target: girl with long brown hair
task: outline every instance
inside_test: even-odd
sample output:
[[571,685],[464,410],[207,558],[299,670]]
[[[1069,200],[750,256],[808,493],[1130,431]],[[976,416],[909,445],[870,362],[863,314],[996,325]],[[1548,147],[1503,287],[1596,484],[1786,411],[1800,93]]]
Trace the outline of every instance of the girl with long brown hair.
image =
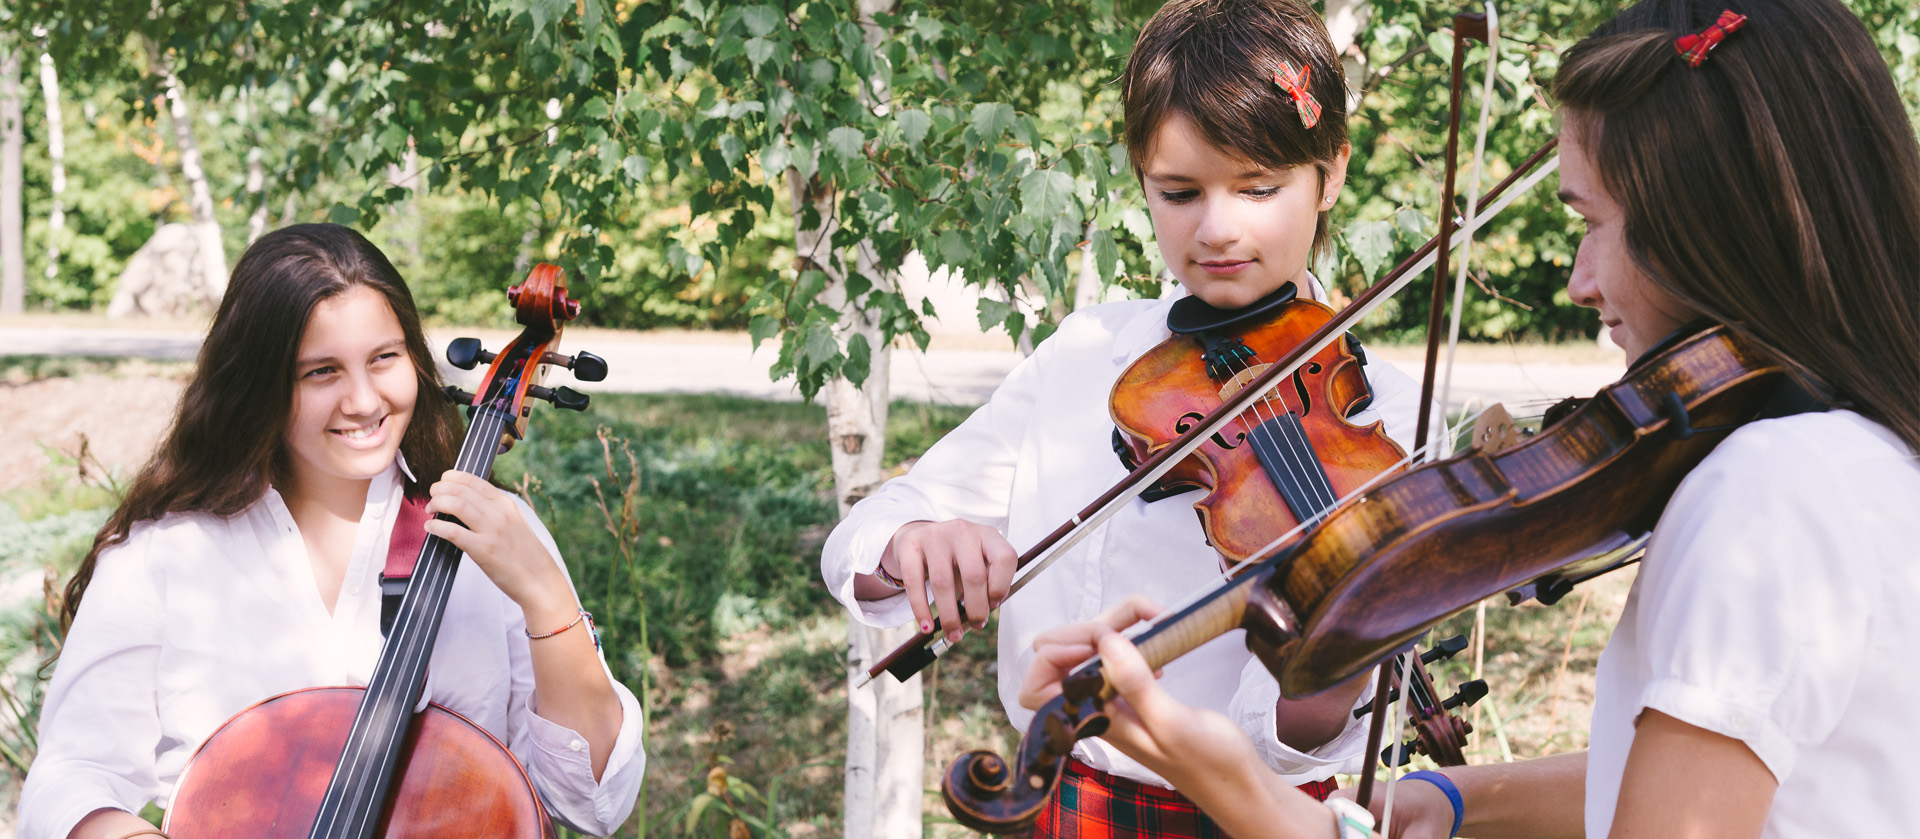
[[334,225],[296,225],[262,236],[237,263],[169,433],[98,536],[67,590],[63,621],[69,625],[42,711],[38,754],[21,795],[20,832],[30,839],[107,839],[160,834],[135,814],[151,801],[165,807],[182,769],[201,742],[232,715],[270,696],[305,687],[367,683],[382,642],[379,577],[404,498],[430,496],[427,508],[460,521],[429,521],[426,529],[459,547],[472,562],[456,578],[434,655],[426,697],[461,714],[507,744],[526,768],[555,818],[596,835],[612,832],[631,810],[644,768],[638,702],[608,673],[551,538],[523,502],[479,478],[451,469],[462,437],[456,413],[444,399],[411,295],[391,263],[359,233]]
[[[1562,108],[1561,198],[1588,223],[1568,287],[1574,302],[1597,309],[1631,360],[1697,323],[1723,323],[1790,369],[1803,404],[1735,429],[1678,487],[1655,531],[1624,613],[1600,662],[1589,752],[1420,774],[1396,788],[1394,837],[1616,836],[1782,837],[1910,835],[1920,820],[1920,772],[1904,745],[1920,675],[1901,661],[1920,645],[1920,461],[1920,146],[1889,72],[1865,27],[1836,0],[1649,0],[1626,11],[1567,53],[1553,88]],[[1117,630],[1156,611],[1136,602],[1099,624],[1081,624],[1045,638],[1022,699],[1032,705],[1056,694],[1062,672],[1097,649],[1126,700],[1107,739],[1167,774],[1237,835],[1325,836],[1359,831],[1328,818],[1312,833],[1276,830],[1315,806],[1287,790],[1259,785],[1249,748],[1218,720],[1179,706],[1155,682]]]

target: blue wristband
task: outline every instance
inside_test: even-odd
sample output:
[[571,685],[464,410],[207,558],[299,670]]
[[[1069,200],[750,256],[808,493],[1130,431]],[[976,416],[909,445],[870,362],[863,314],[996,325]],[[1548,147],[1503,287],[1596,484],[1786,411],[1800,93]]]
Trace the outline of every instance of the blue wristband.
[[1448,837],[1457,837],[1464,821],[1464,801],[1459,789],[1448,777],[1438,772],[1427,770],[1420,770],[1401,775],[1401,780],[1421,780],[1432,784],[1441,790],[1449,800],[1453,810],[1453,823]]

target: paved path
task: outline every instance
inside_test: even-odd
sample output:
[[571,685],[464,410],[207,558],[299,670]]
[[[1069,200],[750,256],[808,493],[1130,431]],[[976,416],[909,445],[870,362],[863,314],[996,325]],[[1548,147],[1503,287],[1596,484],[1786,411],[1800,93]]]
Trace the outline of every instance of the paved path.
[[[766,375],[777,349],[770,341],[754,352],[744,341],[725,336],[696,340],[611,332],[585,332],[577,341],[571,332],[563,345],[570,349],[587,348],[607,359],[611,372],[605,382],[577,387],[584,392],[723,392],[768,399],[798,399],[790,381],[771,382]],[[1457,363],[1450,402],[1456,408],[1471,399],[1506,402],[1517,414],[1536,413],[1523,404],[1575,395],[1588,395],[1620,376],[1624,365],[1508,362]],[[925,353],[895,353],[891,378],[894,399],[951,404],[982,404],[1021,357],[1013,351],[935,349]],[[68,327],[0,327],[0,355],[137,356],[158,359],[192,359],[197,352],[202,336],[191,332]],[[1418,377],[1418,361],[1381,358],[1411,376]],[[441,365],[451,382],[470,384],[477,376]],[[511,333],[495,333],[487,336],[487,347],[496,348]],[[454,333],[436,333],[429,336],[440,350]]]

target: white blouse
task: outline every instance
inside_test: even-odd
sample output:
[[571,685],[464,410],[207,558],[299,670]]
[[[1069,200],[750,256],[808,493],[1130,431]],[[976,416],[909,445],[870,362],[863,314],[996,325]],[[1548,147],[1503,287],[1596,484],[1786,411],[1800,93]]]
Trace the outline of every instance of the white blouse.
[[[962,518],[999,528],[1016,550],[1025,551],[1127,474],[1111,447],[1110,387],[1127,365],[1170,336],[1165,324],[1170,298],[1107,303],[1075,312],[1006,379],[988,403],[929,450],[909,471],[854,506],[823,546],[822,571],[827,586],[858,620],[881,627],[906,624],[912,617],[904,594],[864,603],[853,595],[853,575],[873,572],[897,528],[912,521]],[[1207,544],[1192,505],[1201,495],[1192,492],[1150,503],[1136,499],[1001,606],[999,621],[999,693],[1012,723],[1023,731],[1035,715],[1018,703],[1019,686],[1032,661],[1034,637],[1056,626],[1095,619],[1106,608],[1140,592],[1169,608],[1220,583],[1220,556]],[[1250,735],[1266,763],[1292,784],[1330,778],[1363,750],[1367,724],[1354,720],[1339,737],[1308,754],[1284,745],[1274,735],[1278,684],[1245,647],[1244,632],[1235,629],[1164,667],[1163,687],[1187,704],[1228,714]],[[1351,421],[1363,425],[1385,418],[1390,436],[1408,448],[1419,388],[1388,364],[1376,363],[1364,368],[1377,399]],[[1075,756],[1098,770],[1165,787],[1165,780],[1097,738],[1076,745]],[[985,644],[985,638],[968,637],[961,644]]]
[[1853,412],[1838,410],[1759,421],[1735,431],[1681,483],[1659,523],[1619,624],[1599,662],[1586,783],[1587,836],[1608,835],[1638,717],[1647,708],[1747,744],[1779,784],[1762,835],[1768,839],[1912,836],[1920,822],[1920,775],[1906,732],[1920,706],[1920,670],[1911,665],[1920,645],[1920,462],[1890,430]]
[[[379,584],[402,497],[399,463],[372,482],[335,609],[330,615],[320,597],[304,543],[281,496],[274,490],[231,519],[204,514],[175,514],[135,525],[127,541],[102,553],[48,688],[41,716],[39,751],[21,795],[19,828],[22,839],[62,839],[89,813],[106,807],[138,812],[149,800],[166,808],[180,773],[201,743],[233,715],[270,696],[318,685],[366,686],[382,645]],[[619,826],[634,806],[645,765],[642,716],[635,696],[608,673],[624,713],[620,730],[600,782],[593,778],[588,743],[577,733],[538,716],[532,706],[534,681],[523,614],[471,561],[463,557],[434,650],[425,697],[465,716],[511,747],[556,819],[588,834],[605,835]],[[560,555],[549,534],[523,502],[521,510],[557,563]]]

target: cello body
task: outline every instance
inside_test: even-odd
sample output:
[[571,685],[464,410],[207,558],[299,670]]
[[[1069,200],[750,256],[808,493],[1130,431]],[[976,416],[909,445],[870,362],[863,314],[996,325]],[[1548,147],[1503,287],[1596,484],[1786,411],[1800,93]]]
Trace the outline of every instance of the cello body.
[[[355,687],[319,687],[290,692],[265,700],[229,720],[208,739],[183,771],[164,829],[178,839],[245,837],[249,839],[303,839],[308,836],[366,690]],[[396,770],[394,790],[379,819],[379,835],[392,839],[463,836],[551,839],[556,835],[528,775],[504,744],[460,714],[431,703],[416,718],[407,737],[407,750]]]

